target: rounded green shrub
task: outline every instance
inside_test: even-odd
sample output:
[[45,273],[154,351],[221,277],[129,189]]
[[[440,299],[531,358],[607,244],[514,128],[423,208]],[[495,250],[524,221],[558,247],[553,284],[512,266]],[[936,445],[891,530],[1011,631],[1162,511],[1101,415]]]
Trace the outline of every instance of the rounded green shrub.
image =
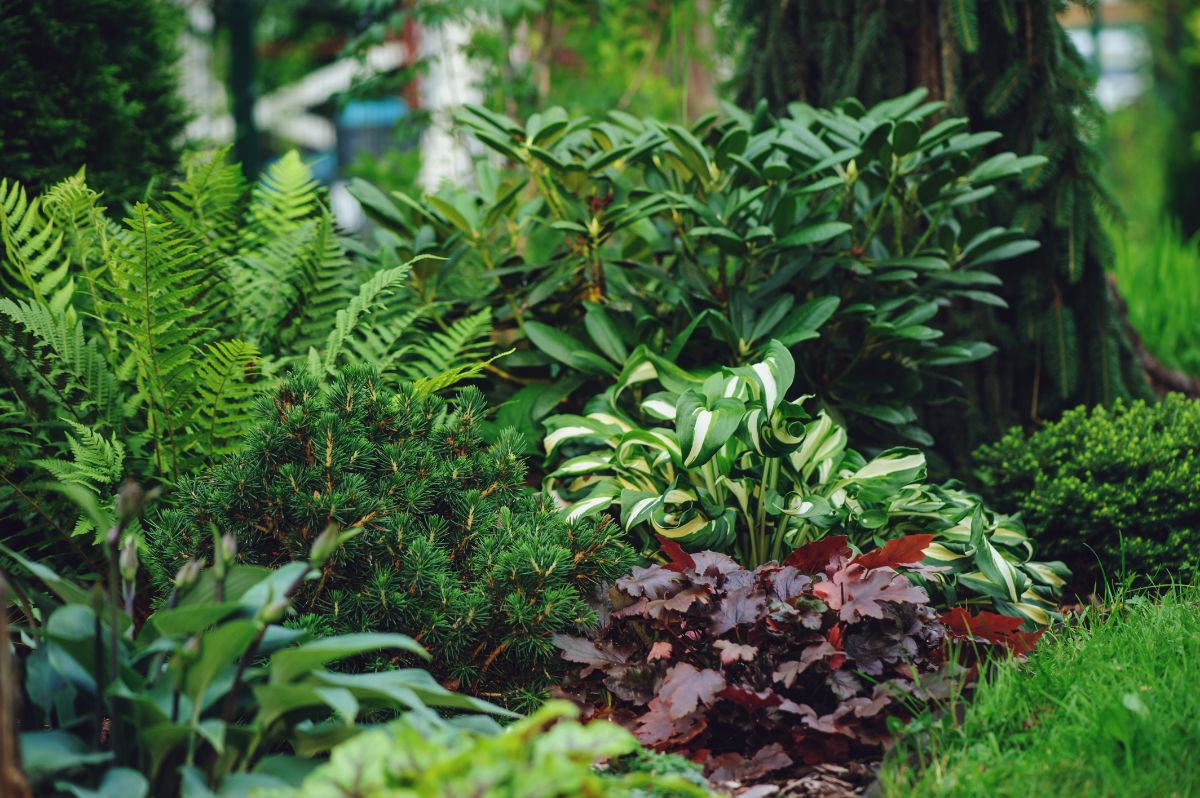
[[1015,428],[999,441],[975,452],[988,501],[1002,511],[1019,512],[1029,533],[1038,539],[1039,550],[1054,554],[1090,558],[1089,547],[1098,554],[1109,576],[1124,570],[1143,574],[1193,579],[1200,569],[1200,403],[1175,393],[1158,402],[1116,403],[1112,408],[1075,408],[1031,435]]
[[407,388],[386,388],[372,369],[352,368],[325,390],[308,374],[291,374],[259,404],[260,421],[246,436],[243,448],[200,476],[180,480],[177,503],[148,530],[148,546],[162,581],[191,556],[211,556],[212,528],[236,535],[242,559],[271,566],[305,553],[330,523],[357,533],[327,563],[320,578],[300,598],[309,623],[336,631],[388,630],[409,633],[432,653],[434,674],[454,686],[521,706],[536,699],[550,681],[558,661],[552,635],[592,627],[597,620],[586,599],[589,592],[627,572],[636,557],[617,526],[607,521],[566,523],[549,498],[524,487],[525,468],[513,433],[502,434],[494,444],[486,444],[478,431],[486,410],[481,392],[467,387],[451,403]]

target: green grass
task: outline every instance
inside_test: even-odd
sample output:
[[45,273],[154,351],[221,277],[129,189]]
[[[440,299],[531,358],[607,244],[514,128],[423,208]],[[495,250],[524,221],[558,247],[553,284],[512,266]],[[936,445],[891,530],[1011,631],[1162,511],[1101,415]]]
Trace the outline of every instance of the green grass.
[[1026,663],[1003,663],[978,690],[964,712],[947,711],[938,721],[917,721],[889,756],[879,776],[884,795],[894,798],[938,796],[971,796],[1036,798],[1110,796],[1126,798],[1200,795],[1200,587],[1178,587],[1153,602],[1137,593],[1115,603],[1113,611],[1088,613],[1077,626],[1048,633]]
[[1200,240],[1184,241],[1174,224],[1161,220],[1146,237],[1114,233],[1115,256],[1114,271],[1120,292],[1127,302],[1130,321],[1141,337],[1148,350],[1167,366],[1187,373],[1200,375]]

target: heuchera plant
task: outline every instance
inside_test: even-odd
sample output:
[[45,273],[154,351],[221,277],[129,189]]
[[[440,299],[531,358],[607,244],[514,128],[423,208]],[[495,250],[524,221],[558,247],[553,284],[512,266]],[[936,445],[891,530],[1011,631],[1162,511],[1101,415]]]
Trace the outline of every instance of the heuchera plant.
[[722,553],[706,552],[690,555],[672,541],[663,541],[670,563],[635,569],[612,589],[613,608],[608,623],[595,638],[557,637],[564,658],[583,667],[569,676],[560,692],[590,709],[591,717],[606,717],[631,729],[643,744],[698,760],[716,780],[753,780],[796,764],[831,760],[878,747],[888,736],[888,720],[933,697],[945,698],[954,677],[967,681],[971,675],[946,655],[952,638],[1028,651],[1038,636],[1018,631],[1020,620],[988,613],[973,617],[956,609],[948,626],[929,605],[927,594],[908,579],[905,573],[918,572],[929,535],[910,535],[863,555],[854,555],[843,536],[828,537],[795,550],[783,563],[769,562],[750,572]]

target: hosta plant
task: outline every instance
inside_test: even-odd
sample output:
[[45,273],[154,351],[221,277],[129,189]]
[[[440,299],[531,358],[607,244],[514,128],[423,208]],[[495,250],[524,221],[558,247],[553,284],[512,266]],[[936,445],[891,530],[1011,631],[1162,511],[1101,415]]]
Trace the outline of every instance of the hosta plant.
[[[20,662],[20,745],[23,770],[36,795],[115,796],[122,798],[173,798],[177,796],[243,796],[253,786],[295,784],[312,765],[308,760],[360,732],[369,718],[406,710],[471,712],[474,722],[498,726],[486,716],[508,714],[494,705],[444,689],[426,670],[411,668],[374,673],[348,673],[336,666],[347,657],[404,652],[421,659],[429,656],[407,635],[366,632],[321,638],[285,624],[296,593],[319,572],[339,540],[332,530],[315,540],[310,555],[275,569],[235,564],[235,543],[226,536],[210,569],[193,560],[180,569],[165,605],[145,618],[137,610],[137,542],[128,536],[119,544],[128,513],[107,533],[108,575],[98,586],[84,587],[0,544],[0,550],[14,561],[12,608],[16,621],[11,638],[0,642],[13,648]],[[98,523],[104,520],[93,498],[76,488]]]
[[434,654],[434,673],[461,688],[523,704],[535,704],[556,665],[552,634],[584,629],[596,623],[587,595],[626,571],[635,557],[618,526],[607,519],[565,521],[549,499],[524,487],[525,468],[510,434],[489,445],[479,435],[486,408],[479,391],[466,388],[451,403],[404,387],[392,391],[370,367],[352,367],[325,389],[305,372],[286,376],[280,388],[262,397],[242,449],[208,471],[180,481],[175,508],[162,514],[147,535],[160,581],[191,556],[207,556],[211,543],[210,526],[235,537],[245,561],[271,565],[295,558],[330,524],[357,532],[326,564],[321,579],[303,589],[298,599],[312,625],[342,631],[373,629],[408,632]]
[[[564,658],[581,666],[564,683],[563,693],[580,703],[592,717],[605,717],[633,730],[643,744],[699,760],[715,780],[751,781],[795,765],[844,760],[848,754],[875,750],[888,737],[888,718],[901,717],[927,700],[944,697],[954,682],[968,678],[956,665],[946,663],[948,628],[929,605],[927,595],[905,575],[919,566],[929,536],[910,536],[864,555],[853,556],[844,537],[832,537],[798,548],[782,564],[770,562],[750,571],[719,552],[688,554],[668,540],[669,563],[635,569],[612,589],[612,609],[607,625],[593,638],[559,637]],[[1027,647],[1037,637],[1005,628],[1011,639]]]
[[810,397],[793,395],[795,367],[787,346],[772,340],[763,360],[749,365],[722,369],[708,376],[689,373],[640,348],[615,385],[590,403],[588,416],[550,416],[544,446],[554,466],[548,484],[573,504],[567,518],[588,517],[616,508],[622,524],[652,552],[658,535],[693,549],[728,551],[749,568],[784,556],[798,546],[831,534],[845,534],[860,551],[906,533],[930,533],[934,540],[925,550],[926,563],[940,567],[921,576],[925,585],[948,603],[988,603],[1000,612],[1025,618],[1031,626],[1051,622],[1065,571],[1060,563],[1032,562],[1033,547],[1017,520],[990,511],[956,484],[927,484],[925,457],[916,449],[892,448],[868,459],[847,446],[847,432],[824,411],[810,410]]
[[[448,722],[429,712],[412,712],[383,728],[359,736],[334,748],[329,763],[314,770],[297,789],[257,792],[256,798],[530,798],[703,798],[710,795],[701,776],[676,758],[642,756],[643,769],[617,773],[614,760],[639,754],[640,745],[630,732],[609,723],[578,724],[578,709],[565,702],[549,702],[534,714],[511,725],[500,734]],[[611,763],[599,772],[592,765],[606,759]]]
[[853,423],[861,438],[929,443],[916,412],[933,377],[945,366],[976,361],[993,351],[985,342],[950,333],[949,309],[958,304],[1004,304],[989,290],[1000,282],[991,267],[1037,247],[1018,230],[984,221],[972,209],[1001,184],[1044,162],[1040,156],[980,155],[999,134],[970,132],[965,118],[935,119],[942,107],[918,92],[866,109],[852,101],[828,111],[794,103],[784,117],[727,107],[725,117],[707,116],[689,128],[614,112],[594,122],[551,108],[518,123],[480,108],[466,107],[460,123],[506,162],[502,168],[481,165],[476,189],[445,188],[420,200],[357,183],[352,189],[384,226],[379,251],[404,258],[430,253],[447,257],[415,269],[413,289],[428,300],[461,302],[458,313],[490,308],[500,336],[519,347],[490,389],[508,399],[505,421],[532,428],[563,400],[578,401],[612,384],[637,343],[687,368],[753,363],[773,337],[792,349],[801,373],[820,401]]

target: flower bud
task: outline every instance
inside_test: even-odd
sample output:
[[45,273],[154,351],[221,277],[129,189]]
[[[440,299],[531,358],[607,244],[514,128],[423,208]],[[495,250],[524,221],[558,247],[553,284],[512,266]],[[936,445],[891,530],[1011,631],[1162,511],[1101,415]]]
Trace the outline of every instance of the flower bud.
[[193,635],[185,642],[181,650],[182,657],[187,660],[192,660],[199,656],[201,649],[201,640],[199,635]]
[[132,583],[135,581],[138,567],[138,561],[137,542],[136,537],[131,535],[127,538],[119,556],[119,566],[121,577],[126,583]]
[[338,527],[333,524],[329,524],[313,543],[310,554],[310,561],[314,568],[320,568],[333,555],[338,545]]
[[268,624],[275,623],[282,619],[290,605],[290,599],[285,598],[281,598],[273,601],[266,605],[259,613],[259,619]]
[[194,559],[191,559],[180,568],[175,579],[175,587],[177,591],[182,591],[192,586],[198,580],[202,566],[201,562]]
[[125,480],[119,488],[116,499],[116,509],[119,527],[124,528],[132,521],[140,516],[145,502],[145,495],[140,485],[132,480]]
[[235,536],[231,533],[227,533],[220,539],[220,555],[226,564],[232,564],[237,554],[237,541]]

